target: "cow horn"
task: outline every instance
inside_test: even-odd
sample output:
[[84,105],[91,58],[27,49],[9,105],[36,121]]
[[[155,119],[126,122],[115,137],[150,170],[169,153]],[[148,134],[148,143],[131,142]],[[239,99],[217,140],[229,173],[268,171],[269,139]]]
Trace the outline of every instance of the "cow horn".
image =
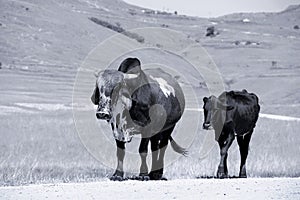
[[91,101],[96,105],[100,104],[99,103],[99,98],[100,96],[98,87],[96,84],[96,86],[91,97]]
[[99,77],[99,73],[100,72],[96,71],[95,70],[94,75],[97,79]]
[[124,79],[132,79],[136,78],[140,75],[138,72],[138,74],[124,73]]

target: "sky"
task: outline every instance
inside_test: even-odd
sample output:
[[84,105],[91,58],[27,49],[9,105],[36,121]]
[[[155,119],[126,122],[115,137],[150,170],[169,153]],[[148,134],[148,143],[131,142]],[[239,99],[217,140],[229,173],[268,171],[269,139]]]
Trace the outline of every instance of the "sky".
[[290,5],[295,4],[300,4],[300,0],[124,0],[125,2],[147,8],[150,8],[156,10],[160,10],[172,12],[176,11],[180,14],[203,17],[216,17],[228,14],[239,12],[275,12],[282,11]]

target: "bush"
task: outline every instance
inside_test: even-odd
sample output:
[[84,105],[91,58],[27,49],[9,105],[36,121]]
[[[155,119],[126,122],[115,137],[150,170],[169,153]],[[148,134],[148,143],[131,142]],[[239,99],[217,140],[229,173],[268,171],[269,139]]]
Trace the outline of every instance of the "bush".
[[207,28],[206,31],[206,37],[214,37],[220,33],[216,31],[214,26],[211,26]]
[[129,8],[128,13],[133,16],[137,14],[135,10],[131,9],[130,10]]
[[128,31],[125,31],[121,33],[128,37],[134,39],[138,42],[140,43],[144,43],[145,40],[144,37],[141,36],[136,33],[133,33]]
[[240,41],[235,41],[234,43],[235,45],[239,45],[240,43]]
[[171,15],[173,14],[165,11],[157,11],[157,14],[160,15]]
[[106,21],[104,21],[94,17],[91,17],[90,20],[97,24],[114,31],[120,33],[121,33],[126,36],[130,38],[134,39],[140,43],[144,43],[145,39],[141,36],[135,33],[130,32],[125,30],[125,29],[121,27],[121,24],[117,22],[116,25],[114,25]]
[[124,31],[125,31],[122,27],[111,24],[110,23],[99,19],[94,17],[90,17],[92,18],[88,18],[95,23],[104,27],[110,29],[119,33],[123,32]]

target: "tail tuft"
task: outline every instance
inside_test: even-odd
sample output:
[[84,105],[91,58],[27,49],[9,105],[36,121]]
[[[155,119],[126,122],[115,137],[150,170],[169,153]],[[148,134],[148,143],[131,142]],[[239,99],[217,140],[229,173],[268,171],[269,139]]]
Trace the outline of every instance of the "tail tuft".
[[169,138],[171,145],[171,146],[175,152],[176,152],[185,156],[188,156],[188,151],[184,148],[177,144],[171,136]]

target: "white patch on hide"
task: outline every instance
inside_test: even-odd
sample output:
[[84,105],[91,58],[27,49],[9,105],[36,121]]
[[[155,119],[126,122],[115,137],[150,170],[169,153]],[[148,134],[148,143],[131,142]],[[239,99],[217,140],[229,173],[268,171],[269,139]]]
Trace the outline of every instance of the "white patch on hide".
[[151,78],[156,81],[159,85],[159,86],[166,97],[168,97],[172,94],[175,98],[175,91],[173,87],[167,83],[167,81],[161,78],[156,78],[150,75],[150,79]]
[[124,96],[122,96],[122,102],[123,102],[126,109],[129,110],[131,108],[132,104],[132,103],[131,99]]

